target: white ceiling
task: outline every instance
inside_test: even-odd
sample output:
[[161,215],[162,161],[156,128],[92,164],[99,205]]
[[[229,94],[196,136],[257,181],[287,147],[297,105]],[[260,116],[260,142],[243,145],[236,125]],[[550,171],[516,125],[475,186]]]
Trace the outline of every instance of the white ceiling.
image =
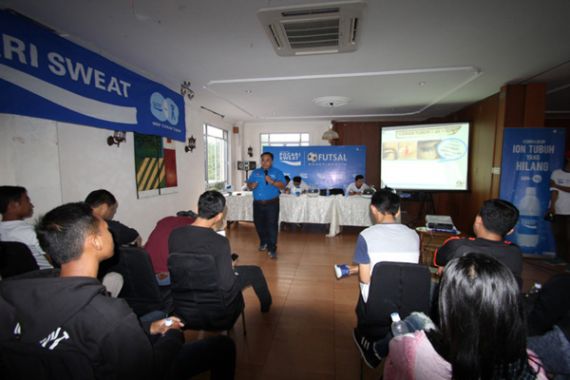
[[[361,25],[360,46],[356,52],[339,54],[281,57],[275,53],[256,15],[257,9],[324,1],[256,0],[12,0],[0,0],[0,6],[13,9],[65,35],[72,40],[177,91],[182,81],[190,80],[197,95],[193,101],[226,116],[229,121],[275,120],[322,118],[331,119],[422,119],[445,115],[497,92],[503,84],[544,80],[548,85],[547,107],[551,115],[570,110],[570,64],[570,21],[570,0],[479,0],[368,0]],[[336,108],[321,108],[311,100],[321,96],[344,96],[352,99],[349,104]]]

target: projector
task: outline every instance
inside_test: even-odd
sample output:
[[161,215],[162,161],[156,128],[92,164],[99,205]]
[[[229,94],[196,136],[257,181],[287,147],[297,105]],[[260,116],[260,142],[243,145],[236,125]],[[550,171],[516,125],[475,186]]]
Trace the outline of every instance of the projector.
[[426,215],[426,227],[429,229],[449,231],[457,230],[454,225],[450,216],[444,215]]

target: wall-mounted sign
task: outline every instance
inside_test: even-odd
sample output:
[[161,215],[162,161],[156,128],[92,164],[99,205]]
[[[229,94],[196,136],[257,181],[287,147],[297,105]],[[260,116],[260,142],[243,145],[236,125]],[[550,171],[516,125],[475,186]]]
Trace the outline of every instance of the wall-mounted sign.
[[305,147],[264,147],[262,151],[273,153],[274,157],[273,165],[282,171],[291,178],[298,176],[302,177],[303,181],[312,187],[323,189],[340,188],[345,189],[348,184],[354,182],[354,177],[359,174],[364,175],[366,167],[366,146],[307,146]]
[[1,10],[0,15],[0,113],[16,114],[121,131],[134,131],[145,134],[162,136],[181,141],[185,140],[184,102],[182,96],[162,85],[147,79],[97,54],[59,36],[47,28],[9,10]]

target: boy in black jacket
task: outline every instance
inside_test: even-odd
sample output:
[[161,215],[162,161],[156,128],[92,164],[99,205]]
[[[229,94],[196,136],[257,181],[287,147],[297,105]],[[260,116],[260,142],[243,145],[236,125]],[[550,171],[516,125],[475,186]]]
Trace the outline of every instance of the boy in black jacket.
[[125,301],[106,296],[104,286],[96,279],[99,263],[113,255],[113,239],[104,220],[92,214],[91,207],[84,203],[73,203],[58,207],[45,215],[36,228],[41,247],[61,266],[60,278],[37,278],[3,281],[0,285],[0,320],[1,374],[7,378],[138,379],[186,378],[211,368],[213,378],[225,379],[232,378],[235,364],[235,346],[229,338],[220,336],[185,344],[181,331],[182,323],[174,317],[153,322],[143,327]]

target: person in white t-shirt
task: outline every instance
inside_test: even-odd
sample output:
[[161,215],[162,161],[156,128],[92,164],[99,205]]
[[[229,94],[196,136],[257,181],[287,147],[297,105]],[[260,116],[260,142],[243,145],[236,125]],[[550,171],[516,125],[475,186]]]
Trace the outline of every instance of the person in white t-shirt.
[[412,263],[419,263],[419,236],[415,231],[397,221],[400,213],[400,197],[389,189],[385,188],[374,193],[371,200],[371,214],[376,224],[362,231],[357,239],[353,262],[357,264],[362,298],[364,302],[367,302],[369,287],[374,266],[379,262],[386,261]]
[[295,176],[292,181],[290,181],[287,185],[285,189],[285,193],[297,195],[305,193],[309,190],[309,186],[304,182],[300,176]]
[[53,268],[40,246],[33,226],[23,220],[29,218],[33,215],[34,204],[32,204],[25,188],[18,186],[0,186],[0,214],[2,214],[2,220],[0,223],[0,241],[14,241],[26,244],[32,253],[38,265],[39,269],[48,269]]
[[556,242],[556,253],[558,258],[570,264],[570,152],[566,152],[565,165],[562,169],[557,169],[552,172],[550,181],[551,199],[549,212],[555,216],[552,224],[553,232]]
[[364,190],[368,189],[369,187],[364,181],[364,177],[360,174],[355,177],[355,181],[349,185],[348,186],[346,190],[346,194],[350,196],[351,195],[357,195],[362,194]]

